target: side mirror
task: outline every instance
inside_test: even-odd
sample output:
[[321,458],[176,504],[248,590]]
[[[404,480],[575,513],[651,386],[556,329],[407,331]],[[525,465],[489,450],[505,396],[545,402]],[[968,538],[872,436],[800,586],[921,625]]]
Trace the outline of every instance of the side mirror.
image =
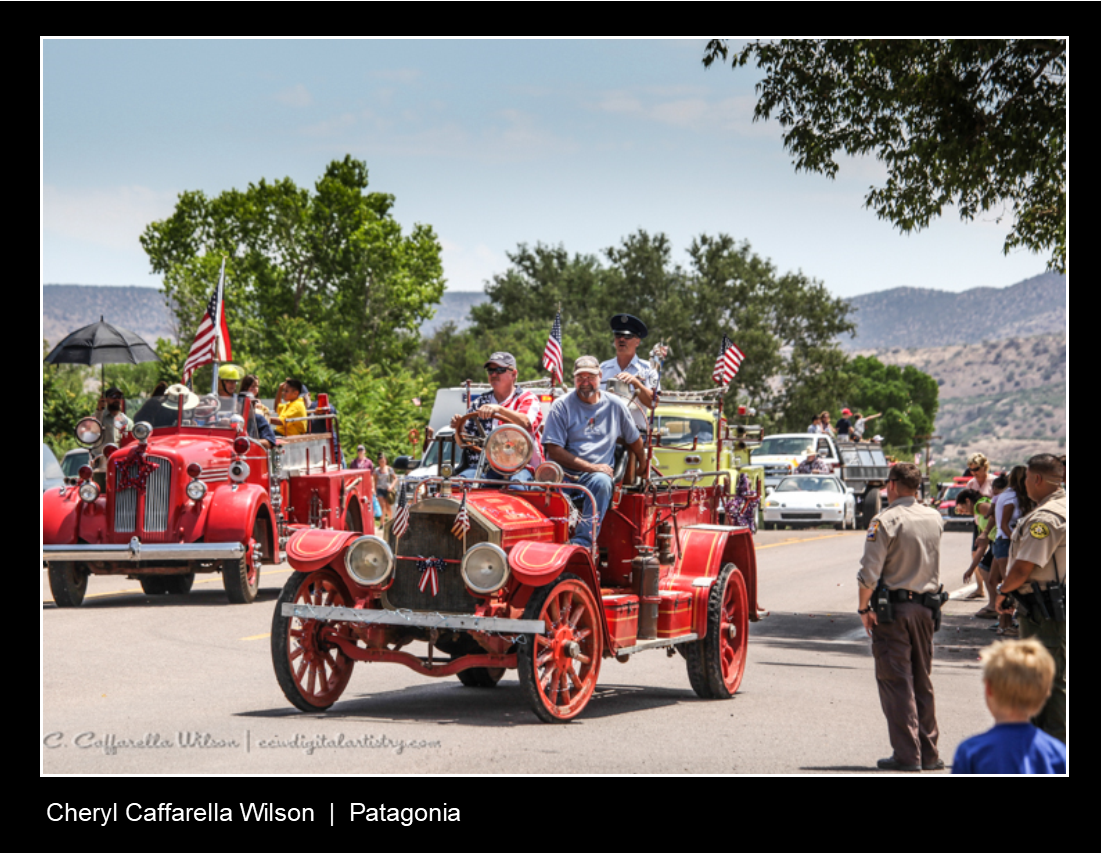
[[413,460],[409,455],[403,455],[395,459],[392,466],[397,471],[406,472],[417,468],[419,464],[419,460]]

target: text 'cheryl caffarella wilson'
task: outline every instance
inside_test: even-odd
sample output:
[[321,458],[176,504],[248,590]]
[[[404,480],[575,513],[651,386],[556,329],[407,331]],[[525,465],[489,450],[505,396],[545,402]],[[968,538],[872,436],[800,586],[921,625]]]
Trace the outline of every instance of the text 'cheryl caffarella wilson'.
[[[54,822],[72,822],[93,823],[102,826],[121,821],[140,822],[223,822],[239,820],[249,822],[314,822],[318,820],[334,823],[336,805],[328,804],[327,815],[318,815],[319,810],[309,806],[278,806],[272,803],[241,803],[231,806],[214,803],[198,806],[184,806],[163,802],[154,806],[133,802],[123,805],[115,803],[104,806],[79,806],[55,802],[47,806],[47,818]],[[446,805],[428,808],[370,806],[360,803],[350,803],[341,807],[342,819],[350,821],[394,822],[407,826],[415,823],[441,821],[461,821],[460,809]]]

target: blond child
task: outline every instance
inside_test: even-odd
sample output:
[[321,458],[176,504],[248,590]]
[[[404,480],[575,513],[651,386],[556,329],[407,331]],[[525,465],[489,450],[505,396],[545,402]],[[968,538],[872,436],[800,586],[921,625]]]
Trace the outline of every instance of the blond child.
[[952,766],[952,774],[1067,774],[1066,745],[1031,724],[1029,719],[1042,708],[1051,690],[1055,668],[1053,658],[1039,642],[1031,639],[996,642],[981,652],[986,703],[995,721],[995,726],[987,732],[965,740],[957,747]]

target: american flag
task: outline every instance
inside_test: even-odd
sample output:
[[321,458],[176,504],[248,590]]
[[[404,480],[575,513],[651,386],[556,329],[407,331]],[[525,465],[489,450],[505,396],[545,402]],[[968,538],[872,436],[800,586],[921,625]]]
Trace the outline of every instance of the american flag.
[[726,386],[732,381],[745,357],[741,350],[734,344],[725,333],[723,337],[720,349],[713,372],[713,380],[718,384]]
[[183,369],[183,383],[189,383],[194,371],[199,367],[214,361],[225,362],[232,358],[228,329],[226,324],[224,306],[224,283],[225,259],[223,258],[218,284],[207,306],[206,312],[200,324]]
[[406,484],[403,482],[399,490],[392,526],[392,532],[396,539],[401,537],[405,533],[409,526],[409,508],[406,499]]
[[561,311],[558,311],[548,339],[543,358],[543,368],[552,372],[552,385],[563,382],[563,374],[562,334],[561,317]]
[[452,533],[458,538],[462,539],[470,527],[470,521],[467,506],[467,495],[465,491],[452,528]]

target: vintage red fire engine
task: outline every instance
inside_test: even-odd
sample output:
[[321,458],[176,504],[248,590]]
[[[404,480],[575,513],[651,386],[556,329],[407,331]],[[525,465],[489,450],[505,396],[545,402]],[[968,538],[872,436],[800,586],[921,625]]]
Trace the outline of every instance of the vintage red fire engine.
[[[570,544],[570,529],[577,516],[573,500],[585,491],[566,479],[554,463],[543,463],[523,489],[498,481],[453,478],[453,462],[441,462],[439,476],[419,481],[408,505],[408,526],[398,538],[391,527],[387,537],[318,530],[295,533],[288,545],[288,561],[297,570],[284,588],[273,617],[272,652],[277,680],[290,702],[303,711],[325,710],[342,696],[357,662],[398,662],[426,676],[457,676],[466,687],[493,687],[507,669],[516,668],[525,699],[543,722],[567,722],[581,713],[594,693],[603,658],[626,662],[639,652],[661,648],[683,656],[692,688],[702,698],[729,699],[739,687],[746,661],[748,621],[758,619],[756,560],[751,529],[719,522],[736,518],[730,472],[704,472],[619,482],[593,550]],[[502,424],[485,439],[483,459],[502,476],[519,471],[532,457],[532,440],[522,428]],[[402,649],[413,642],[428,642],[425,656]]]
[[[43,557],[56,605],[75,608],[83,602],[90,573],[138,577],[146,594],[189,593],[197,572],[221,572],[227,597],[236,604],[255,600],[262,565],[282,563],[287,538],[298,528],[344,529],[361,533],[374,531],[370,474],[340,468],[335,416],[325,395],[318,395],[318,414],[309,419],[322,422],[328,431],[286,438],[269,451],[260,443],[250,398],[200,398],[181,386],[173,386],[165,396],[150,398],[137,413],[132,431],[117,445],[105,445],[98,472],[85,465],[77,484],[49,490],[43,496]],[[77,437],[90,446],[100,437],[101,424],[89,417],[78,424]]]

